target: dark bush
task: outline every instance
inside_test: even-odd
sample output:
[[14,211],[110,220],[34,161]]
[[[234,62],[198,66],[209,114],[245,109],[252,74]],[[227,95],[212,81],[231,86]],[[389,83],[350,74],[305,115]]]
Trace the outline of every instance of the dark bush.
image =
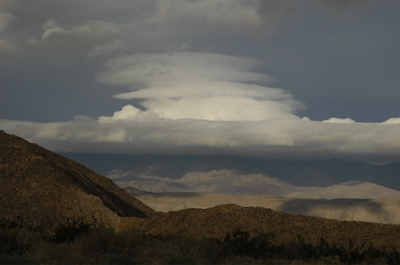
[[274,246],[270,241],[271,237],[272,239],[272,234],[261,233],[255,237],[251,237],[249,233],[238,230],[233,233],[234,234],[228,233],[223,242],[225,247],[225,251],[229,252],[235,255],[242,256],[246,256],[254,258],[254,259],[275,257],[280,255],[282,251],[282,247]]
[[57,243],[65,243],[63,242],[69,243],[74,241],[78,236],[83,234],[87,234],[92,226],[88,223],[81,220],[73,220],[75,221],[70,221],[64,224],[60,224],[54,231],[54,235],[51,239],[52,242]]
[[4,221],[0,221],[0,254],[17,255],[22,255],[26,253],[31,250],[33,245],[36,240],[37,242],[37,237],[34,232],[33,229],[25,225],[22,220],[17,221],[6,221],[2,220]]
[[112,244],[115,239],[116,235],[115,230],[108,227],[102,226],[91,230],[84,236],[80,238],[78,243],[80,250],[81,254],[85,256],[93,256],[102,255],[106,253],[110,253],[110,249],[112,249]]

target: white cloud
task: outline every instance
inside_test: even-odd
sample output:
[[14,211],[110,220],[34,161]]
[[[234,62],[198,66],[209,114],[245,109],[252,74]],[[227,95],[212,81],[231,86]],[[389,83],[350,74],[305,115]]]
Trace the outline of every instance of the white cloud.
[[228,56],[219,54],[205,53],[181,52],[166,54],[145,54],[123,57],[109,61],[106,65],[106,70],[97,77],[99,81],[108,84],[126,86],[135,91],[115,95],[116,98],[125,99],[141,99],[141,106],[145,108],[147,113],[153,113],[162,118],[169,119],[237,120],[259,120],[283,118],[298,118],[291,113],[302,107],[301,103],[295,101],[290,93],[281,89],[262,86],[253,83],[261,83],[273,79],[267,75],[255,72],[256,68],[262,66],[261,62],[254,59]]
[[355,121],[349,118],[337,118],[333,117],[327,120],[322,121],[322,122],[331,123],[339,123],[343,124],[354,123]]
[[156,120],[160,118],[157,114],[146,111],[143,111],[131,105],[126,105],[119,111],[114,112],[114,115],[110,117],[104,116],[99,117],[98,119],[100,123],[112,123],[118,121],[126,122],[129,121],[133,122],[138,121],[145,121],[150,122],[148,121]]

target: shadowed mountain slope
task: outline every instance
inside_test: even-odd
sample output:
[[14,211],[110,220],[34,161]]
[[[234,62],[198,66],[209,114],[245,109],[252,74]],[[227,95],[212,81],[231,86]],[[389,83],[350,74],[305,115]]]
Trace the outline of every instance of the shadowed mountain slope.
[[115,184],[109,179],[97,174],[74,161],[53,153],[35,144],[30,143],[21,138],[0,131],[0,218],[12,220],[19,217],[33,225],[43,225],[47,227],[53,227],[64,222],[72,222],[76,220],[83,220],[90,223],[105,223],[117,225],[121,217],[148,217],[154,215],[154,211]]

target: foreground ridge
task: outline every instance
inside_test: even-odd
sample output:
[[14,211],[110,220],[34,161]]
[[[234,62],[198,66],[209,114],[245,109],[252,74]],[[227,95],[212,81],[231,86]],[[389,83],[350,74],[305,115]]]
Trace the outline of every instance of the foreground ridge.
[[121,217],[138,217],[143,218],[153,216],[155,212],[115,184],[108,178],[101,176],[74,161],[58,155],[35,144],[30,143],[19,137],[0,131],[0,218],[11,220],[18,218],[35,226],[55,227],[60,223],[78,220],[93,224],[105,223],[118,226]]
[[305,241],[315,244],[323,238],[330,243],[348,245],[350,239],[354,245],[359,246],[366,244],[371,244],[375,246],[400,249],[400,226],[398,225],[364,222],[332,220],[323,218],[288,214],[261,207],[243,207],[232,204],[221,205],[206,209],[188,209],[168,212],[164,214],[150,219],[124,218],[125,224],[125,228],[134,227],[139,228],[151,234],[170,235],[178,235],[193,238],[216,238],[222,241],[227,233],[232,233],[238,230],[249,232],[250,235],[255,236],[262,233],[271,234],[273,235],[272,243],[279,244],[293,240],[297,240],[299,236],[305,239]]

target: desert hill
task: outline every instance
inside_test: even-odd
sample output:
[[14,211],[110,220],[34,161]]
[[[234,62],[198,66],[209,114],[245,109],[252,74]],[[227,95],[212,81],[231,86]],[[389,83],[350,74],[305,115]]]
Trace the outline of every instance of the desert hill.
[[16,136],[0,131],[0,219],[21,219],[33,225],[43,225],[47,227],[52,227],[64,222],[73,222],[77,220],[93,223],[101,223],[118,224],[120,217],[128,216],[147,217],[154,215],[154,211],[132,196],[107,178],[99,175],[74,161],[53,153],[35,144],[30,143]]
[[197,208],[202,209],[214,207],[223,204],[234,204],[246,207],[260,207],[269,208],[278,211],[292,214],[319,217],[330,219],[352,221],[358,221],[393,224],[400,224],[400,198],[394,199],[334,199],[290,198],[266,196],[237,196],[226,194],[204,193],[155,193],[145,192],[135,188],[129,187],[124,188],[147,205],[160,212],[177,211],[190,208]]
[[187,209],[179,211],[172,211],[156,217],[148,219],[130,218],[124,218],[124,223],[125,227],[134,227],[142,229],[151,234],[160,235],[177,235],[192,238],[216,238],[221,240],[225,237],[227,233],[232,233],[238,230],[247,231],[253,236],[262,233],[271,234],[273,243],[278,244],[298,239],[300,235],[307,242],[314,244],[318,243],[322,237],[331,244],[349,245],[349,239],[354,246],[361,246],[364,244],[371,244],[377,247],[385,247],[389,249],[392,247],[400,248],[400,230],[398,225],[381,224],[365,222],[355,222],[332,220],[321,218],[295,215],[279,212],[261,207],[243,207],[236,205],[221,205],[206,209]]

